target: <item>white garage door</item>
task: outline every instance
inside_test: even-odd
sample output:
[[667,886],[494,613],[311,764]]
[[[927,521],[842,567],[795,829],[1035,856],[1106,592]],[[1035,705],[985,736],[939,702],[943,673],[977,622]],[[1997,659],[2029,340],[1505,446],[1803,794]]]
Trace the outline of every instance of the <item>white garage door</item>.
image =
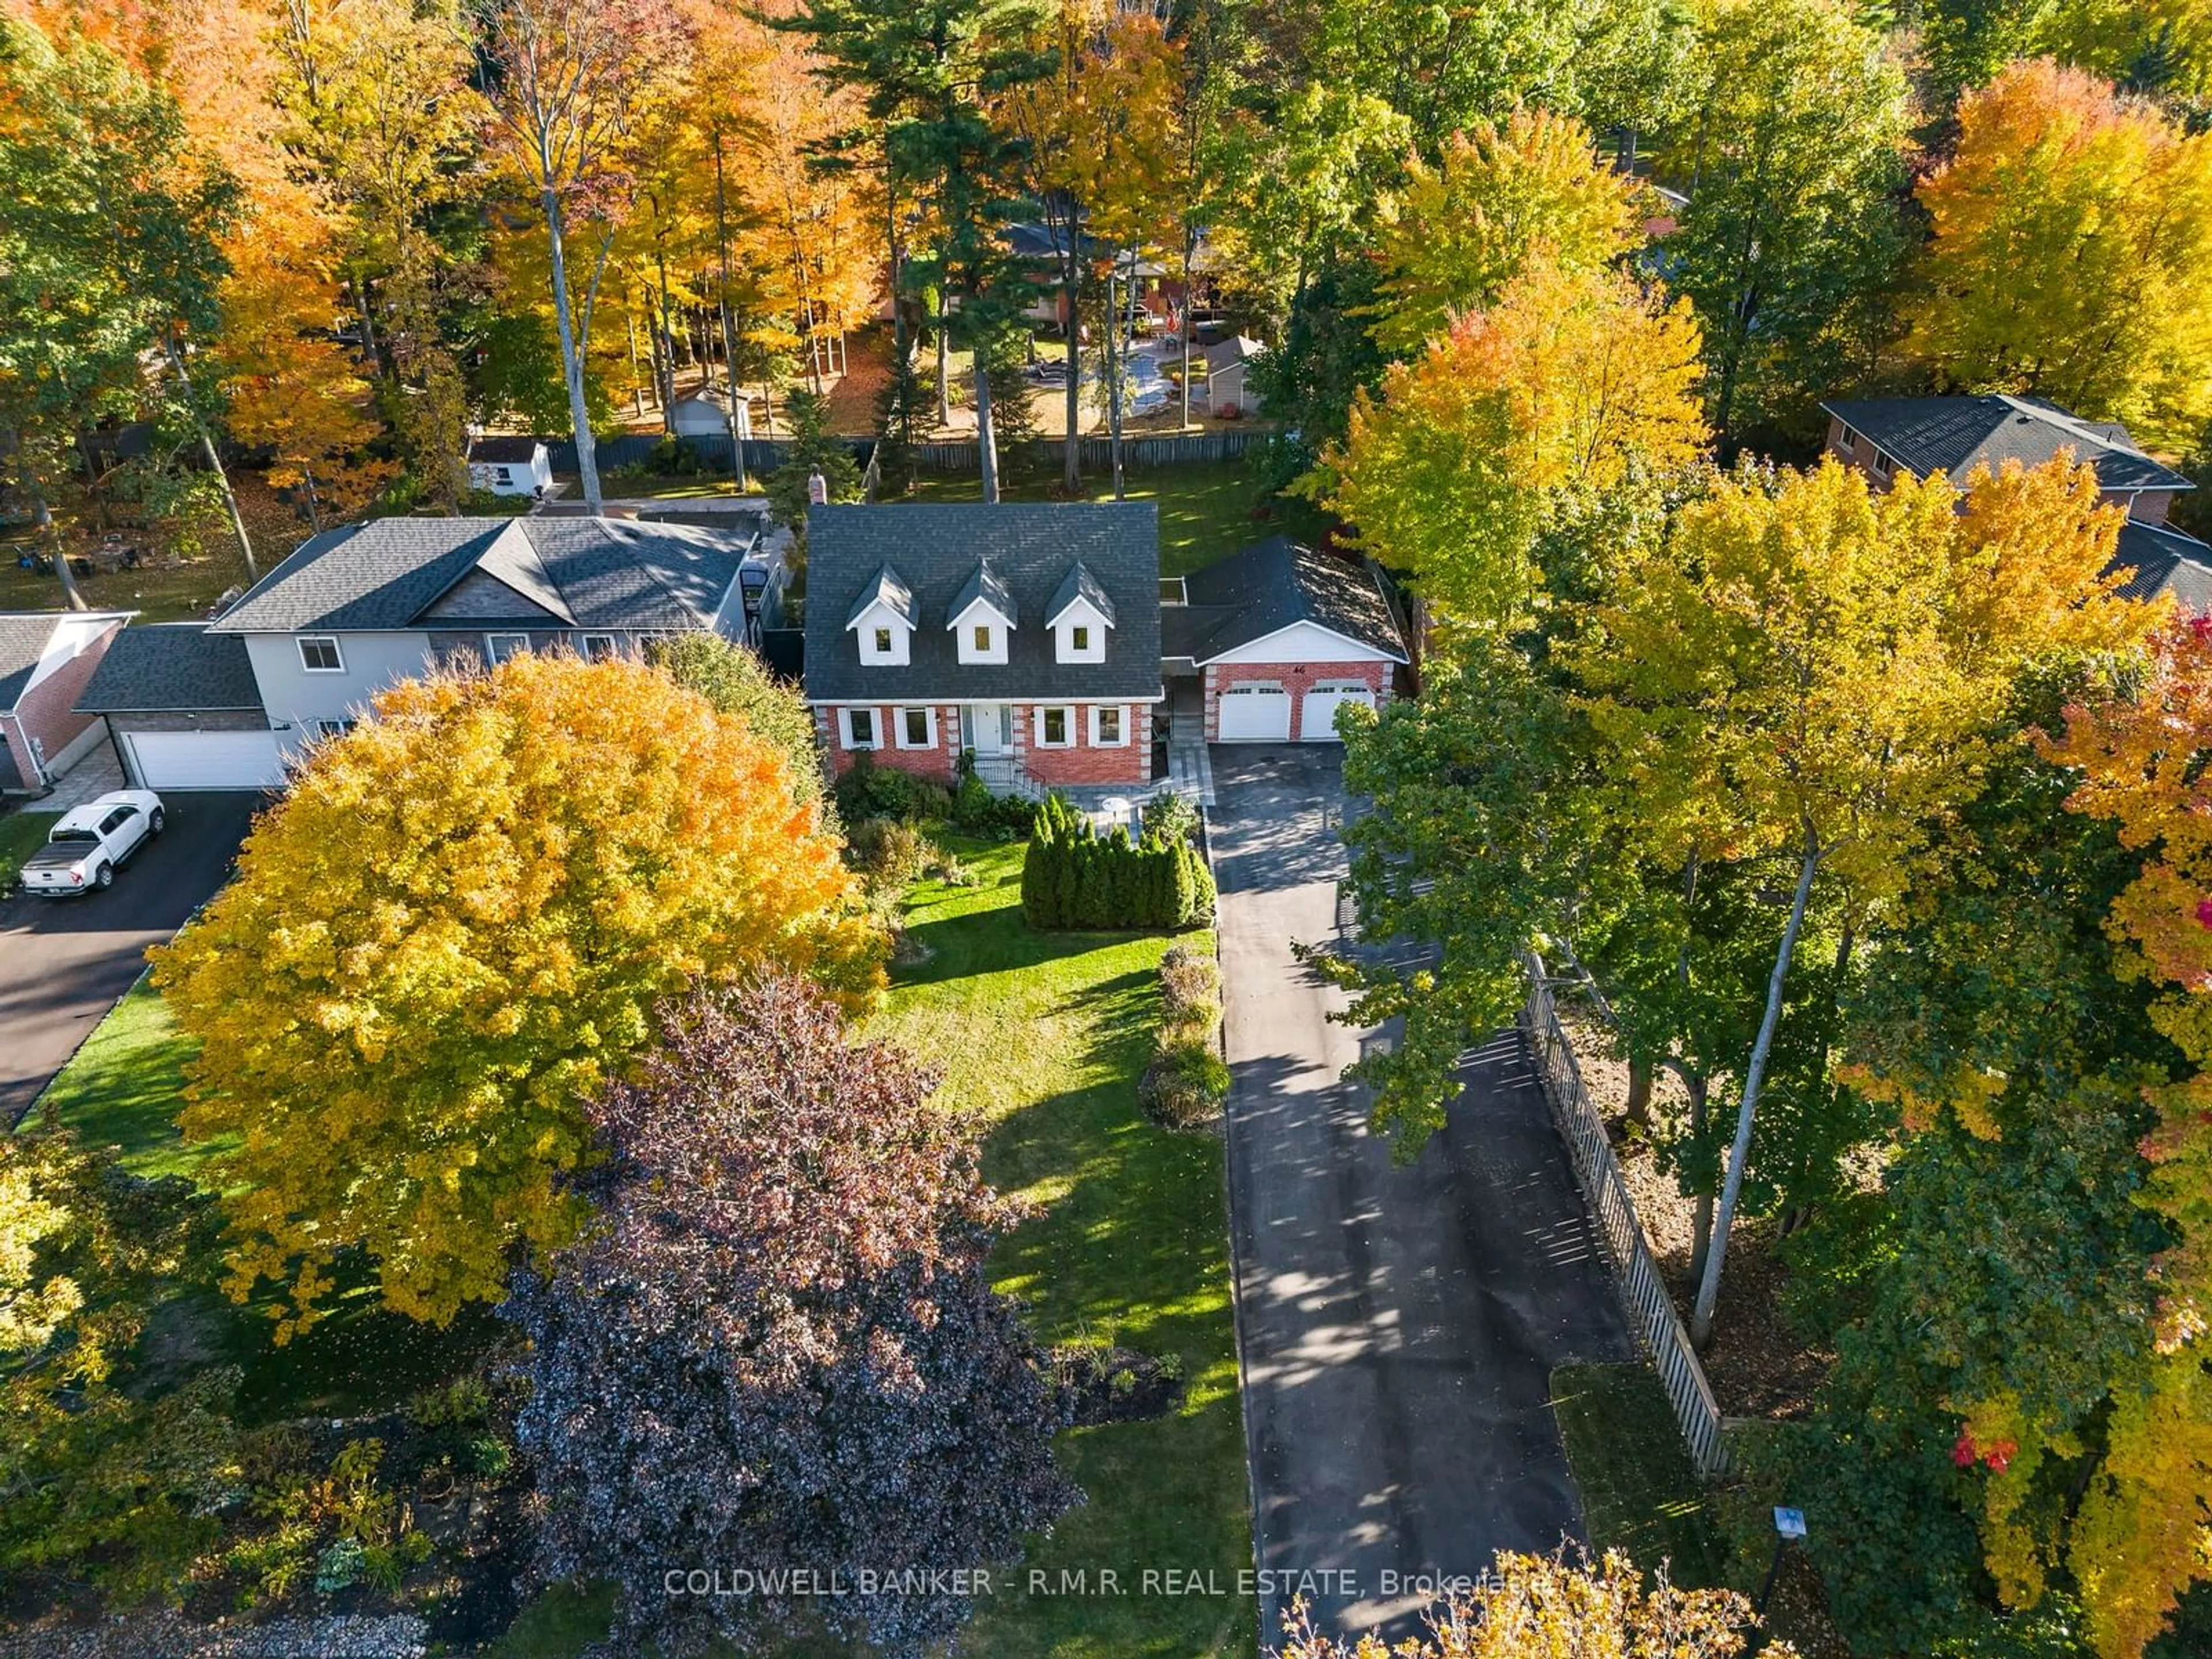
[[250,789],[273,787],[283,783],[284,772],[277,734],[270,731],[124,733],[145,787],[155,790]]
[[1338,708],[1349,703],[1373,708],[1375,699],[1370,688],[1360,682],[1326,682],[1315,684],[1303,697],[1300,732],[1304,741],[1340,741],[1334,722]]
[[1222,742],[1280,742],[1287,740],[1290,729],[1291,701],[1288,694],[1279,683],[1255,682],[1237,684],[1226,688],[1218,697],[1218,738]]

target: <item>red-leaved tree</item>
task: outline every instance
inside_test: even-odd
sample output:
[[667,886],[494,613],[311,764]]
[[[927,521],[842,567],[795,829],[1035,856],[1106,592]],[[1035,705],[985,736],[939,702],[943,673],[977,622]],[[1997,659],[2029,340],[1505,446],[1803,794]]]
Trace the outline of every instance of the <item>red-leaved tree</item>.
[[586,1177],[600,1213],[597,1228],[543,1275],[522,1275],[507,1312],[528,1334],[531,1392],[518,1437],[537,1467],[541,1571],[550,1578],[612,1580],[620,1591],[611,1650],[691,1655],[719,1638],[743,1648],[769,1633],[864,1640],[886,1651],[916,1652],[951,1634],[971,1612],[971,1598],[917,1575],[1012,1561],[1024,1533],[1043,1528],[1081,1498],[1054,1467],[1049,1440],[1067,1419],[1013,1304],[991,1291],[983,1272],[988,1247],[1018,1210],[982,1184],[973,1144],[956,1121],[927,1103],[935,1079],[893,1048],[850,1042],[836,1006],[800,981],[776,978],[743,992],[698,994],[668,1015],[665,1042],[632,1082],[612,1087],[587,1109],[609,1158]]

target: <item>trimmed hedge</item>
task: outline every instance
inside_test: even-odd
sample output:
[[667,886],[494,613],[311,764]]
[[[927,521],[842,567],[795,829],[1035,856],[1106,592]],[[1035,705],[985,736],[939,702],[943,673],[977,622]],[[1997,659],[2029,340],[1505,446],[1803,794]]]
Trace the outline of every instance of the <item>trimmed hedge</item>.
[[1037,929],[1180,929],[1211,921],[1215,900],[1214,884],[1202,858],[1188,845],[1153,837],[1133,842],[1121,825],[1102,839],[1084,816],[1054,794],[1036,810],[1022,875],[1022,900],[1025,921]]

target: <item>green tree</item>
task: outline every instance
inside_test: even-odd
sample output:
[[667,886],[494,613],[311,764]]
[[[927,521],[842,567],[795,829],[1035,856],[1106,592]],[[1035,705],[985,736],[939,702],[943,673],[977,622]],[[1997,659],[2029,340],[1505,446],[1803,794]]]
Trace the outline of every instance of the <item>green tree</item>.
[[795,388],[786,400],[786,414],[791,430],[783,462],[765,479],[764,489],[775,521],[793,528],[798,538],[793,550],[802,564],[805,554],[804,530],[815,476],[821,476],[827,501],[857,501],[861,492],[861,473],[847,441],[829,430],[827,400],[804,388]]
[[803,801],[822,803],[825,799],[822,754],[811,708],[796,687],[775,678],[755,652],[713,633],[694,630],[659,644],[652,659],[684,688],[700,695],[720,714],[735,716],[757,737],[779,751],[795,794]]
[[74,31],[55,42],[25,19],[0,16],[0,191],[9,205],[0,219],[0,429],[12,439],[11,472],[49,543],[69,606],[83,609],[66,558],[51,536],[55,492],[76,466],[76,436],[106,414],[135,417],[149,402],[142,366],[183,331],[211,335],[218,320],[217,289],[228,268],[217,246],[238,201],[234,181],[187,148],[184,122],[173,96],[140,79],[110,50]]
[[1690,196],[1664,248],[1670,280],[1696,304],[1710,362],[1711,424],[1731,449],[1752,429],[1795,434],[1810,432],[1815,399],[1859,374],[1887,325],[1887,290],[1905,246],[1891,198],[1901,183],[1909,106],[1905,80],[1879,34],[1838,0],[1724,0],[1708,16],[1699,58],[1705,77],[1694,106],[1662,152],[1662,167]]
[[386,1303],[410,1316],[446,1322],[466,1302],[502,1296],[517,1245],[557,1249],[581,1221],[580,1202],[556,1182],[594,1156],[577,1103],[648,1040],[653,1006],[693,985],[731,982],[774,961],[863,999],[878,981],[876,933],[814,807],[801,801],[775,743],[645,665],[523,655],[489,673],[407,682],[378,696],[371,719],[314,750],[283,801],[257,821],[234,881],[155,957],[155,976],[180,1026],[201,1044],[182,1126],[191,1137],[242,1136],[223,1163],[234,1246],[230,1290],[242,1297],[262,1279],[289,1286],[280,1337],[317,1318],[336,1251],[359,1247],[376,1262]]

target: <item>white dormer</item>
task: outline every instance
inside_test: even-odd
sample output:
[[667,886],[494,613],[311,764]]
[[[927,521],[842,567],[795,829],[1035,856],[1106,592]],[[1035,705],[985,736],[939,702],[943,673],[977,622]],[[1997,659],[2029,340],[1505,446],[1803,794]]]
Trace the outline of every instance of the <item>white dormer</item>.
[[986,559],[981,562],[952,601],[947,626],[955,636],[957,660],[963,665],[1006,664],[1011,635],[1018,622],[1012,594]]
[[914,628],[911,591],[888,564],[860,592],[848,614],[846,628],[856,635],[860,664],[872,666],[904,666],[911,663],[910,641]]
[[1074,564],[1056,590],[1048,612],[1047,623],[1054,636],[1054,661],[1065,664],[1095,664],[1105,661],[1107,634],[1115,625],[1115,611],[1110,598],[1080,562]]

